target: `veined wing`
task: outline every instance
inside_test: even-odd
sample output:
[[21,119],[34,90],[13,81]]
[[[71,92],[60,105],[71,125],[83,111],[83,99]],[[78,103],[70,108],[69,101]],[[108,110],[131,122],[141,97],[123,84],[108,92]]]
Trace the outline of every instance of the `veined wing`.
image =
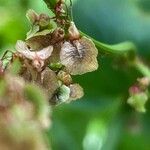
[[[44,60],[50,57],[53,51],[53,46],[49,46],[45,48],[37,52],[36,51],[36,56],[41,59]],[[33,52],[32,51],[32,53],[33,53]]]
[[34,59],[36,55],[35,52],[31,52],[27,46],[26,43],[20,40],[18,40],[16,46],[17,53],[18,51],[20,53],[27,58],[32,60],[33,59]]

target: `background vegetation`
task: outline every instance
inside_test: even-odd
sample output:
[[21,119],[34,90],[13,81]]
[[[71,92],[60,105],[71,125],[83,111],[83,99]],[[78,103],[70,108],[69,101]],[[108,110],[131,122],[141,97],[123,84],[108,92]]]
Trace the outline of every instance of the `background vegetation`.
[[[139,114],[127,105],[126,102],[128,95],[128,89],[136,80],[136,78],[142,76],[132,68],[127,68],[124,66],[118,66],[115,59],[111,57],[101,57],[99,53],[99,61],[100,67],[98,71],[75,78],[76,81],[81,83],[85,91],[85,95],[83,99],[67,105],[65,104],[54,108],[52,119],[53,123],[52,128],[47,133],[53,149],[56,150],[101,150],[134,150],[132,149],[141,150],[149,150],[150,146],[150,130],[149,126],[150,122],[150,106],[148,102],[147,106],[147,110],[146,114]],[[149,65],[150,51],[150,0],[108,0],[110,1],[103,0],[74,0],[74,19],[79,29],[80,29],[91,36],[103,42],[112,44],[127,40],[131,40],[137,45],[139,54],[145,56],[146,60]],[[19,39],[25,39],[25,34],[29,29],[29,25],[25,15],[26,10],[31,8],[38,12],[45,12],[51,14],[42,0],[0,0],[0,53],[7,49],[14,49],[15,42]]]

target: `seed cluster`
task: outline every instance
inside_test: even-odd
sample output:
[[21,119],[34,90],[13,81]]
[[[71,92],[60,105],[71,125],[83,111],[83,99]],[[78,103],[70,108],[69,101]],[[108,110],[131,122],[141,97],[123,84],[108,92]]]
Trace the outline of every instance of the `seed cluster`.
[[55,16],[51,17],[46,14],[37,14],[34,10],[29,10],[26,15],[29,20],[31,24],[31,30],[27,33],[27,37],[25,41],[18,40],[16,44],[16,52],[12,56],[11,62],[9,63],[8,68],[17,60],[20,62],[21,66],[19,71],[19,75],[24,78],[26,82],[32,82],[44,88],[49,98],[50,105],[55,105],[59,104],[63,102],[69,102],[73,100],[80,99],[84,94],[82,87],[78,84],[73,82],[72,75],[81,75],[95,70],[98,68],[98,64],[97,59],[98,51],[95,46],[91,39],[81,35],[74,22],[69,19],[66,12],[67,11],[64,6],[66,4],[61,0],[56,2],[56,4],[53,10]]

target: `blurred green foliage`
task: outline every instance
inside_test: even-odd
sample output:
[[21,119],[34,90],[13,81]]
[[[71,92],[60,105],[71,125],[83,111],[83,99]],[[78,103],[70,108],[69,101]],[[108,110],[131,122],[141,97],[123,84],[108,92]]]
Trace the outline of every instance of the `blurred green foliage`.
[[[74,79],[81,84],[85,91],[85,95],[83,99],[67,105],[65,104],[59,106],[53,109],[53,115],[52,119],[53,123],[52,128],[47,133],[53,149],[56,150],[100,150],[150,150],[150,130],[149,126],[150,122],[150,108],[148,103],[147,106],[147,113],[143,115],[134,112],[126,103],[128,95],[128,89],[136,80],[136,78],[142,76],[132,68],[128,68],[124,66],[118,66],[116,63],[117,58],[113,59],[112,57],[101,57],[99,53],[99,61],[100,67],[98,71],[77,77]],[[110,0],[108,1],[104,0],[74,0],[74,18],[77,25],[81,30],[100,41],[111,44],[121,42],[126,40],[130,40],[136,43],[139,53],[148,59],[150,56],[150,0]],[[14,45],[18,39],[25,39],[26,32],[29,30],[29,25],[25,16],[26,10],[31,8],[38,12],[45,12],[51,14],[42,0],[0,0],[0,14],[1,18],[0,25],[0,53],[7,49],[14,50]]]

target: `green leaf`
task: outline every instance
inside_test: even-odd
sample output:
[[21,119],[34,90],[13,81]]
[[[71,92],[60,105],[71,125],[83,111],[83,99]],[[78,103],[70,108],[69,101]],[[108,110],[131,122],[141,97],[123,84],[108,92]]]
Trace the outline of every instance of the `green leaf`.
[[34,36],[40,29],[39,25],[33,25],[31,29],[27,34],[27,38],[25,39],[28,39]]
[[63,65],[62,64],[58,62],[59,63],[50,63],[48,67],[52,70],[57,71],[61,70],[63,67]]

